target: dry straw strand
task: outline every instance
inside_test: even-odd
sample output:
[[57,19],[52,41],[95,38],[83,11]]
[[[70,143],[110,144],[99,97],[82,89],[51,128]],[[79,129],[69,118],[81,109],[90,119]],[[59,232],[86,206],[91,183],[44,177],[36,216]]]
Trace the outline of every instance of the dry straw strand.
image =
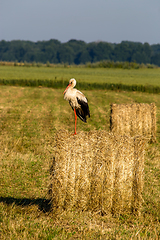
[[132,210],[140,215],[141,206],[143,201],[142,196],[143,187],[144,181],[144,164],[145,146],[145,142],[141,139],[142,138],[137,136],[137,137],[134,138],[134,158],[133,175],[133,189],[132,206]]
[[156,108],[155,103],[148,104],[142,103],[136,103],[132,104],[111,104],[110,125],[110,130],[116,134],[134,136],[139,135],[143,135],[143,136],[148,138],[152,142],[156,142]]
[[145,140],[140,137],[138,138],[126,136],[120,136],[104,131],[79,132],[76,136],[66,131],[62,130],[57,132],[55,141],[56,141],[55,157],[51,171],[52,175],[50,189],[50,195],[52,206],[54,210],[70,209],[74,208],[82,210],[90,210],[96,212],[119,214],[123,212],[139,211],[142,201],[144,152]]

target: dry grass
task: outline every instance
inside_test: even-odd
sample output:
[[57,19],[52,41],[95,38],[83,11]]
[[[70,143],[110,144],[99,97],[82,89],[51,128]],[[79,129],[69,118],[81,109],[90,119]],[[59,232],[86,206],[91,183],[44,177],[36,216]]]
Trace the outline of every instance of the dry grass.
[[55,154],[55,132],[62,128],[66,128],[71,134],[74,130],[74,114],[70,108],[69,104],[63,100],[63,90],[58,90],[43,88],[32,88],[10,87],[1,86],[0,89],[0,144],[0,233],[0,239],[97,239],[159,239],[160,235],[160,214],[159,210],[160,174],[160,112],[160,95],[153,94],[101,91],[83,91],[89,100],[91,117],[86,125],[78,120],[77,132],[85,131],[86,132],[100,129],[109,131],[110,102],[114,102],[118,104],[139,103],[143,102],[148,104],[155,102],[157,109],[157,143],[149,145],[146,154],[144,164],[145,175],[142,208],[140,217],[133,214],[122,214],[116,218],[110,215],[102,215],[97,212],[86,211],[80,212],[76,210],[70,211],[65,211],[57,215],[49,211],[50,206],[47,200],[47,196],[48,186],[50,182],[50,175],[49,168]]

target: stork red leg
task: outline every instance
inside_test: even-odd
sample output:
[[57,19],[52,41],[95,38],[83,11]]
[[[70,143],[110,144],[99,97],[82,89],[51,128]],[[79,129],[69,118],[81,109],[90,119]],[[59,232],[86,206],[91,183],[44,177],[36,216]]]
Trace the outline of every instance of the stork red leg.
[[76,127],[77,119],[76,110],[74,108],[75,120],[75,131],[74,135],[76,135]]

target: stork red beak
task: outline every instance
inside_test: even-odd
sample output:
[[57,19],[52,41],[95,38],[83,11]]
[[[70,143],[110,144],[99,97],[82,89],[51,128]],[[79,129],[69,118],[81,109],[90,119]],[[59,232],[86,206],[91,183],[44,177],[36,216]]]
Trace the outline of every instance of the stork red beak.
[[63,95],[71,85],[70,83],[66,88],[64,92],[63,91]]

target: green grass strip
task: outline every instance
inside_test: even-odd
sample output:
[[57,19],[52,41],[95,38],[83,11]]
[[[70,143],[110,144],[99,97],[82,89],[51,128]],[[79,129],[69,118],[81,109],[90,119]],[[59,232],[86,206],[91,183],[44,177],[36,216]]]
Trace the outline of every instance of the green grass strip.
[[[134,84],[132,85],[128,85],[120,83],[92,83],[82,82],[78,82],[77,84],[77,88],[85,90],[96,90],[94,89],[100,90],[104,90],[102,89],[117,91],[115,90],[130,91],[134,91],[152,93],[160,93],[160,88],[159,86],[147,85],[138,85]],[[21,80],[13,79],[8,80],[4,79],[0,79],[0,85],[20,86],[38,87],[43,86],[41,87],[56,88],[64,88],[68,85],[68,81],[66,80],[47,80],[49,79],[44,80],[38,79],[40,80],[28,79],[19,79]]]

